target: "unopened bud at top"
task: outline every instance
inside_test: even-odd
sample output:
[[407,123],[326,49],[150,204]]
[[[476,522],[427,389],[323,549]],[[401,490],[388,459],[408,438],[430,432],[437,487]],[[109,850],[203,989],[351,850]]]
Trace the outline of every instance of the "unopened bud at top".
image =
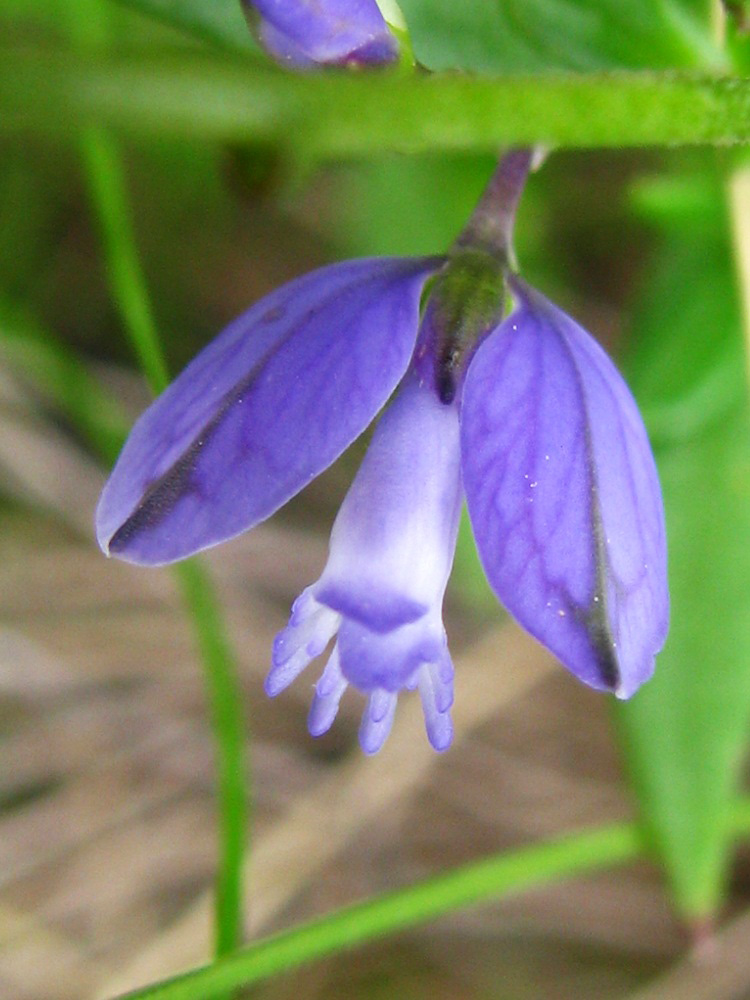
[[373,66],[395,63],[399,57],[399,46],[375,0],[242,0],[246,16],[261,45],[278,62],[296,70],[312,69],[318,66]]

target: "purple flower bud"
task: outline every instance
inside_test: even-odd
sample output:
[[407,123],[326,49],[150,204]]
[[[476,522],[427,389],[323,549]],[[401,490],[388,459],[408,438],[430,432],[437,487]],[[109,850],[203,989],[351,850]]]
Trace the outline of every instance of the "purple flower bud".
[[385,21],[375,0],[242,0],[249,19],[264,49],[277,61],[297,70],[311,69],[317,66],[374,65],[394,63],[399,58],[398,44]]
[[474,534],[487,577],[498,597],[519,622],[543,643],[585,684],[628,698],[653,672],[654,658],[666,639],[669,613],[664,516],[657,473],[642,420],[628,388],[603,350],[578,324],[534,290],[515,279],[512,286],[519,306],[478,348],[466,375],[461,416],[463,477]]

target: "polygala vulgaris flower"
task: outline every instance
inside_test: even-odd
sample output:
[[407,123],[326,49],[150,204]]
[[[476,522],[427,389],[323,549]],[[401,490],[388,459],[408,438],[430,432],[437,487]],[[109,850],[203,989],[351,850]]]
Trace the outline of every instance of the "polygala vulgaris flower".
[[248,20],[262,46],[278,62],[298,71],[319,66],[370,66],[394,63],[399,59],[399,46],[375,0],[242,0]]
[[337,458],[374,418],[394,392],[333,526],[329,557],[321,576],[294,603],[289,624],[276,638],[266,688],[272,697],[284,689],[333,642],[328,661],[317,682],[308,724],[313,736],[330,728],[344,690],[351,685],[368,697],[359,737],[365,752],[377,752],[389,732],[400,690],[419,689],[430,743],[442,751],[452,738],[453,670],[442,621],[442,601],[454,553],[459,514],[464,495],[486,576],[502,604],[583,683],[628,698],[650,675],[669,626],[664,515],[655,465],[637,406],[612,361],[584,329],[513,273],[508,262],[513,216],[531,156],[515,150],[502,161],[474,216],[446,258],[362,259],[325,267],[276,290],[235,321],[199,355],[137,422],[102,495],[97,513],[97,537],[105,552],[136,563],[156,565],[177,560],[243,532],[269,516]]

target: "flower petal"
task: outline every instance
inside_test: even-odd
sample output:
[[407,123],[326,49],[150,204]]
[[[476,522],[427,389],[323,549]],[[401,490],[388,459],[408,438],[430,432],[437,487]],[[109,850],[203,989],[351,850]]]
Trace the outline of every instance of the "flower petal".
[[441,404],[429,365],[424,379],[412,368],[398,395],[380,421],[358,473],[333,526],[329,559],[320,580],[305,590],[294,604],[289,624],[276,638],[265,690],[273,695],[285,688],[324,647],[337,629],[338,635],[332,655],[316,687],[308,721],[310,732],[317,737],[332,725],[344,689],[350,684],[369,697],[359,737],[365,753],[377,752],[391,728],[399,690],[420,688],[428,736],[435,749],[445,749],[453,736],[449,712],[453,698],[453,670],[441,617],[443,596],[454,554],[462,494],[457,403]]
[[297,69],[305,69],[317,65],[378,64],[391,63],[398,59],[398,43],[388,27],[375,0],[316,0],[315,4],[306,0],[244,0],[245,7],[258,15],[258,36],[265,49],[276,59]]
[[461,417],[463,474],[469,512],[482,562],[493,589],[510,612],[586,684],[628,697],[650,676],[669,627],[664,516],[656,469],[642,421],[630,392],[608,356],[579,325],[535,291],[515,280],[512,286],[520,307],[480,345],[470,364],[464,386]]
[[359,733],[360,746],[366,754],[373,755],[381,749],[392,727],[398,697],[396,693],[388,691],[376,690],[370,696],[362,718]]
[[438,667],[434,664],[425,664],[418,673],[418,684],[423,707],[426,728],[431,745],[438,751],[443,751],[450,746],[453,736],[452,720],[449,712],[452,702],[452,677],[448,686],[441,680]]
[[329,560],[314,593],[318,601],[374,631],[383,633],[419,619],[435,607],[439,609],[453,560],[461,498],[458,414],[456,406],[441,404],[435,391],[412,372],[378,425],[360,469],[333,526]]
[[291,684],[310,662],[322,653],[339,628],[341,616],[315,601],[312,587],[308,587],[294,603],[289,624],[275,637],[272,654],[272,666],[265,683],[265,690],[270,697],[274,697]]
[[364,693],[380,688],[394,692],[416,685],[416,673],[422,664],[440,662],[447,655],[447,641],[438,610],[437,615],[430,615],[386,633],[375,632],[354,621],[344,618],[338,633],[339,660],[342,672],[348,681]]
[[391,259],[356,260],[320,269],[273,292],[236,320],[187,367],[136,423],[101,498],[96,516],[98,542],[105,551],[136,563],[161,564],[179,559],[229,538],[264,520],[337,458],[364,429],[387,400],[409,363],[418,328],[420,295],[425,281],[440,263],[436,259]]
[[341,672],[338,656],[338,647],[335,646],[324,670],[315,687],[315,691],[308,718],[308,729],[311,735],[315,737],[321,736],[329,730],[337,715],[341,698],[348,685],[347,681]]

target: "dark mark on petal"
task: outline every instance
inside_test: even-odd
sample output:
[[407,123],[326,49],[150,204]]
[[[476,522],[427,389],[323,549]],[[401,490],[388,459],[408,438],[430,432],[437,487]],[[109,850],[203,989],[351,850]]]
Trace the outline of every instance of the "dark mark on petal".
[[181,497],[195,491],[191,477],[198,455],[205,443],[205,438],[200,438],[184,453],[164,475],[150,486],[136,509],[112,537],[109,544],[109,552],[116,553],[125,551],[133,537],[158,525],[163,518],[170,512]]
[[[602,684],[615,693],[621,685],[621,674],[616,641],[612,631],[609,603],[609,587],[610,571],[606,536],[601,514],[601,508],[588,412],[586,412],[584,422],[584,443],[589,487],[590,511],[592,534],[592,553],[595,574],[594,591],[588,606],[576,606],[576,617],[586,629]],[[585,409],[586,394],[575,357],[565,337],[560,338],[568,351]]]
[[610,621],[608,594],[609,560],[606,545],[606,539],[602,521],[599,494],[590,431],[586,423],[585,432],[587,463],[589,470],[592,525],[595,573],[595,590],[589,607],[581,614],[597,659],[597,666],[603,683],[615,692],[620,685],[621,678],[615,640]]

